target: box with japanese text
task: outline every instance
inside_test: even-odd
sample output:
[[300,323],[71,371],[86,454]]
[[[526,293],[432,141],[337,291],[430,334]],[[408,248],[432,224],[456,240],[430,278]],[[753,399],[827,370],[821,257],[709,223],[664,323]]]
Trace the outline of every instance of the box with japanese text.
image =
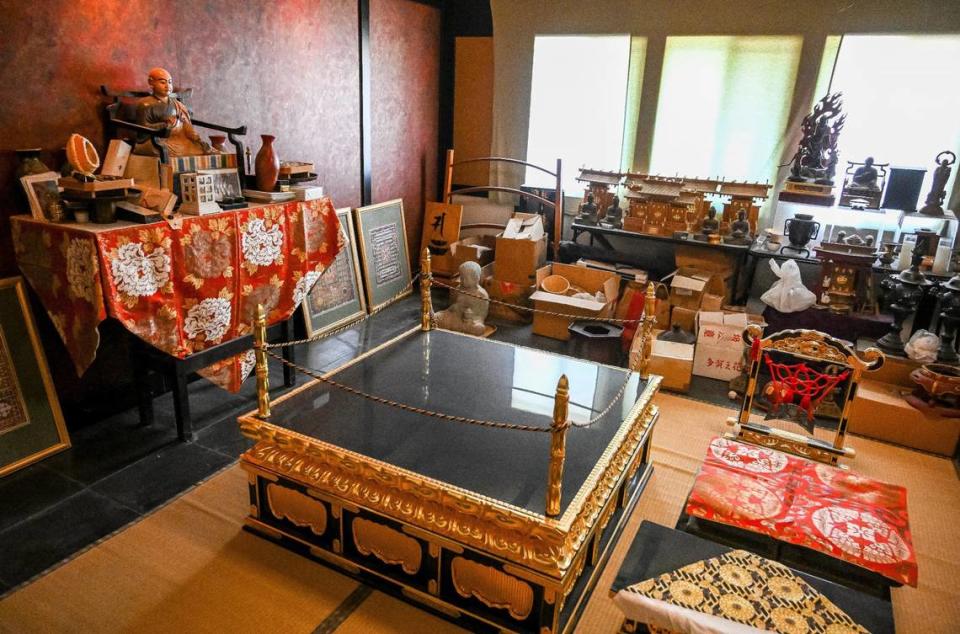
[[693,368],[694,375],[723,380],[729,380],[740,374],[744,369],[744,353],[743,330],[752,321],[746,313],[732,313],[699,311],[698,316],[697,340]]

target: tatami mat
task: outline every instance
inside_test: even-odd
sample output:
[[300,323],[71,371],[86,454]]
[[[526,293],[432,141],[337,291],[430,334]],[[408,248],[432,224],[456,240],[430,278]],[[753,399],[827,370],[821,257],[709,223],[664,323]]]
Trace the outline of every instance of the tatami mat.
[[[0,632],[263,632],[267,631],[356,633],[389,632],[453,632],[458,628],[406,603],[377,592],[356,594],[357,582],[240,529],[249,507],[245,474],[236,465],[205,482],[157,512],[84,553],[0,602]],[[960,486],[950,461],[853,436],[849,441],[859,453],[851,465],[863,474],[906,486],[920,574],[919,587],[893,590],[893,602],[898,632],[960,632],[960,541],[956,537],[960,523]],[[731,410],[662,393],[657,399],[663,414],[654,435],[655,471],[588,604],[577,632],[610,633],[617,631],[621,616],[606,592],[641,520],[674,525],[711,437],[722,431],[722,422]]]

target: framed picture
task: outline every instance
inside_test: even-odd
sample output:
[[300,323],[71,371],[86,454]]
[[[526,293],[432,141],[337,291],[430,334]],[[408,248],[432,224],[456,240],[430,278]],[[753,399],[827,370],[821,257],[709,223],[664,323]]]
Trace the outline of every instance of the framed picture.
[[58,182],[59,174],[51,171],[45,173],[23,176],[20,180],[28,198],[33,218],[40,220],[47,220],[62,215],[53,207],[62,205]]
[[344,238],[344,247],[314,285],[302,305],[308,337],[313,337],[361,318],[366,314],[366,303],[363,291],[353,219],[349,207],[335,211],[340,222],[340,230]]
[[[367,300],[368,310],[372,311],[393,298],[411,282],[411,275],[406,237],[402,199],[396,199],[385,202],[355,209],[355,216]],[[408,289],[404,295],[411,293],[413,289]]]
[[209,174],[213,176],[213,191],[216,202],[232,201],[238,199],[242,199],[243,195],[238,172],[236,168],[224,168],[220,169],[203,169],[198,172],[202,174]]
[[70,446],[70,443],[56,394],[26,295],[22,277],[0,279],[0,478]]

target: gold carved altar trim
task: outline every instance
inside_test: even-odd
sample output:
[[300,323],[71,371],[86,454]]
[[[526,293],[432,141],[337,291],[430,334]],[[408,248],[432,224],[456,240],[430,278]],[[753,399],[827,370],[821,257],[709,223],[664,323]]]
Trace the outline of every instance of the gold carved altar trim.
[[[244,464],[282,475],[320,492],[423,529],[439,537],[476,548],[508,562],[515,563],[547,576],[555,581],[564,577],[578,552],[596,527],[607,502],[628,475],[628,467],[643,449],[659,412],[651,400],[658,390],[661,378],[652,374],[638,399],[580,489],[559,518],[550,518],[395,466],[277,426],[249,414],[239,418],[241,432],[258,443],[242,457]],[[301,389],[318,384],[314,380]],[[572,584],[572,576],[564,582]]]
[[494,568],[462,557],[455,557],[451,564],[452,582],[458,594],[465,598],[474,597],[488,607],[507,610],[512,618],[521,621],[529,617],[533,604],[533,589],[528,583]]
[[315,535],[321,535],[326,531],[327,523],[327,513],[323,504],[300,492],[273,484],[268,484],[266,488],[268,505],[273,516],[279,519],[286,518],[298,527],[308,527]]
[[412,575],[416,574],[420,569],[422,560],[422,550],[420,544],[415,540],[392,528],[357,516],[352,521],[351,525],[354,541],[360,553],[366,556],[373,555],[385,563],[392,565],[400,565],[405,573]]

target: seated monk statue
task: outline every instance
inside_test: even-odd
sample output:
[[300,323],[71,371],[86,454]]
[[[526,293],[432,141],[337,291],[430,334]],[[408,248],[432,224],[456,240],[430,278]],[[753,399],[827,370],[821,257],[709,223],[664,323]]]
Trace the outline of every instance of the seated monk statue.
[[459,266],[460,282],[453,304],[446,309],[435,314],[438,327],[477,336],[483,336],[485,329],[485,321],[489,309],[488,292],[479,286],[481,269],[477,262],[467,261]]
[[717,210],[711,206],[708,210],[708,214],[706,218],[703,219],[701,226],[701,233],[705,236],[719,232],[720,227],[720,223],[716,218]]
[[[169,136],[163,140],[171,156],[186,156],[218,153],[209,144],[203,141],[193,127],[186,107],[170,94],[173,88],[173,78],[167,70],[157,67],[149,72],[148,81],[152,94],[137,101],[137,124],[156,129],[166,129],[170,131]],[[157,155],[156,148],[148,141],[137,145],[133,153],[148,155]]]
[[878,171],[873,165],[874,161],[874,157],[867,157],[863,165],[857,168],[852,175],[851,184],[858,188],[876,190],[880,190],[877,183],[878,177]]

